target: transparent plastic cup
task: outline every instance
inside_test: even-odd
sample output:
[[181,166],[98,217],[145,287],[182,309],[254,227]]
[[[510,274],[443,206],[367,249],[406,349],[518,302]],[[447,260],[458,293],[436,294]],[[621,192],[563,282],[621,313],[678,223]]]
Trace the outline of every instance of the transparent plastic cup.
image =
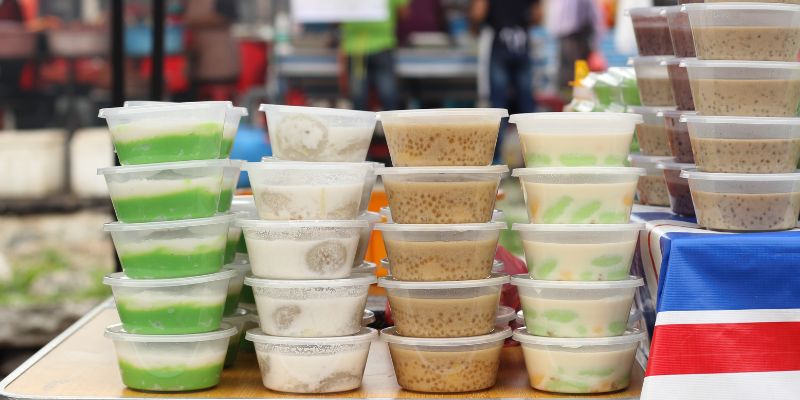
[[237,334],[236,328],[224,323],[219,329],[206,333],[178,335],[150,335],[132,334],[123,329],[121,324],[106,327],[105,336],[113,341],[123,384],[131,389],[164,392],[183,392],[209,388],[218,385],[225,358],[229,338]]
[[685,163],[680,163],[673,160],[666,160],[658,163],[657,167],[662,170],[667,186],[669,197],[670,207],[673,213],[684,216],[694,216],[695,212],[688,181],[686,177],[681,177],[681,171],[684,169],[691,169],[695,168],[695,164]]
[[381,231],[388,256],[392,266],[392,275],[395,279],[403,281],[457,281],[483,279],[489,277],[497,249],[497,245],[501,232],[507,229],[507,224],[503,222],[467,224],[378,224],[375,229]]
[[266,113],[270,142],[274,156],[284,160],[301,161],[346,162],[361,162],[365,161],[377,120],[375,112],[326,108],[262,104],[258,110]]
[[115,222],[104,224],[104,230],[110,233],[123,271],[129,277],[135,279],[176,278],[204,275],[218,272],[223,265],[228,228],[233,219],[232,215],[226,214],[208,218],[133,224]]
[[524,156],[525,166],[529,168],[559,166],[571,167],[580,166],[623,166],[630,147],[636,125],[643,122],[641,116],[619,113],[571,113],[556,112],[546,113],[513,114],[508,122],[516,124]]
[[673,96],[678,110],[692,111],[695,110],[695,106],[688,75],[688,70],[680,64],[683,62],[684,58],[673,58],[663,62],[667,67],[668,74],[670,81]]
[[[236,219],[258,219],[259,217],[255,202],[253,195],[235,195],[232,202],[230,212],[236,216]],[[228,242],[226,248],[226,264],[232,262],[237,253],[247,254],[246,244],[242,234],[241,228],[235,224],[231,224],[228,234]]]
[[156,105],[133,107],[106,108],[99,111],[99,117],[106,119],[116,152],[122,165],[146,164],[183,161],[216,159],[220,156],[226,113],[228,105],[221,103],[188,103],[184,104]]
[[504,165],[486,167],[399,167],[377,169],[376,174],[381,175],[391,209],[394,222],[404,224],[453,224],[490,222],[500,180],[508,171],[508,167]]
[[128,223],[161,221],[211,217],[217,213],[220,196],[223,172],[228,160],[205,160],[102,168],[98,170],[98,175],[103,175],[106,181],[113,206],[118,220]]
[[530,335],[523,327],[514,331],[513,339],[521,343],[530,384],[535,389],[554,393],[577,394],[602,393],[622,390],[628,387],[637,348],[642,340],[646,339],[646,333],[635,330],[628,331],[622,336],[603,338],[553,338]]
[[800,118],[723,117],[710,117],[694,115],[688,115],[683,118],[687,125],[698,170],[706,172],[751,173],[789,173],[795,171],[800,160]]
[[268,389],[282,392],[312,394],[342,392],[356,389],[361,386],[363,376],[371,343],[377,336],[377,331],[370,328],[363,328],[354,335],[341,337],[313,338],[295,338],[270,336],[256,329],[247,330],[246,339],[254,342],[263,384]]
[[227,293],[223,315],[228,316],[235,312],[240,302],[245,277],[252,272],[248,257],[238,257],[231,263],[227,264],[222,268],[225,270],[232,270],[236,272],[236,275],[230,279]]
[[241,169],[244,163],[242,160],[229,160],[229,164],[224,168],[223,173],[222,186],[218,208],[218,212],[226,212],[230,210],[240,175]]
[[624,280],[583,282],[573,281],[555,281],[535,280],[526,275],[514,275],[510,281],[518,290],[527,328],[530,333],[537,336],[567,338],[606,337],[622,335],[626,329],[629,315],[636,289],[644,285],[643,280],[632,276]]
[[695,111],[664,111],[663,113],[665,127],[671,154],[678,163],[694,163],[694,157],[687,124],[680,119],[685,115],[696,115]]
[[509,116],[507,110],[487,108],[452,108],[450,109],[430,109],[387,111],[378,113],[386,138],[393,165],[397,167],[466,166],[486,166],[492,164],[501,119]]
[[[492,266],[492,270],[491,268],[492,273],[502,273],[505,269],[505,265],[503,261],[498,260],[494,260]],[[386,258],[381,259],[380,262],[381,267],[387,271],[390,276],[391,274],[391,266],[388,257],[384,257]],[[369,263],[373,265],[375,264]]]
[[414,282],[400,281],[391,277],[379,278],[378,285],[386,289],[397,333],[404,336],[424,338],[461,337],[483,335],[489,333],[493,330],[502,285],[509,282],[508,274],[492,274],[490,278],[466,281],[434,282]]
[[253,287],[261,328],[267,335],[293,337],[325,337],[353,335],[361,330],[361,321],[367,298],[369,286],[376,282],[376,277],[367,275],[355,275],[351,278],[324,280],[269,280],[248,276],[245,280],[246,285]]
[[673,157],[665,156],[648,156],[637,153],[632,153],[629,158],[632,167],[641,168],[645,170],[646,174],[640,177],[636,189],[638,203],[653,206],[669,206],[669,197],[666,182],[662,172],[657,166],[659,162],[664,161],[671,160]]
[[644,228],[644,224],[631,223],[629,224],[560,225],[532,224],[514,224],[512,229],[520,233],[530,278],[542,280],[565,281],[590,281],[623,280],[628,279],[639,233]]
[[642,105],[654,107],[661,106],[675,106],[676,104],[673,94],[668,69],[664,62],[674,57],[671,56],[648,56],[646,57],[635,57],[630,59],[630,64],[634,67],[636,74],[636,79]]
[[495,330],[500,331],[508,327],[509,327],[510,323],[515,320],[516,312],[513,308],[506,306],[500,305],[498,308],[495,320]]
[[695,49],[689,17],[687,13],[679,6],[665,7],[665,12],[675,56],[680,58],[691,57],[696,57]]
[[709,229],[723,231],[773,231],[793,229],[797,224],[800,207],[800,173],[768,174],[707,173],[694,170],[684,170],[681,175],[688,179],[698,224]]
[[652,156],[669,156],[670,152],[664,120],[663,112],[666,111],[674,110],[674,107],[655,107],[633,106],[628,108],[628,112],[641,115],[645,123],[636,126],[636,133],[641,153]]
[[[387,223],[394,223],[392,216],[391,210],[389,206],[385,206],[380,209],[379,213],[383,219],[382,222]],[[494,209],[492,215],[491,222],[501,222],[505,221],[505,215],[503,211],[498,209]]]
[[228,346],[225,357],[224,368],[229,368],[234,366],[238,357],[241,342],[245,335],[245,326],[251,317],[250,311],[244,308],[237,308],[229,315],[223,317],[223,324],[228,324],[236,328],[237,333],[229,338]]
[[513,334],[509,327],[480,336],[443,338],[425,338],[407,337],[400,335],[395,326],[381,330],[381,339],[388,344],[398,384],[404,389],[418,392],[437,393],[455,393],[476,391],[489,388],[495,385],[500,363],[500,357],[504,341]]
[[360,229],[358,245],[356,251],[355,257],[353,261],[353,268],[357,267],[361,265],[365,262],[365,257],[371,241],[371,235],[375,225],[381,221],[381,217],[380,214],[373,212],[366,212],[358,216],[358,220],[365,221],[367,222],[367,226]]
[[667,7],[639,7],[627,10],[628,14],[631,18],[638,50],[640,56],[674,55],[673,45],[666,13]]
[[376,264],[368,261],[364,261],[358,266],[353,267],[352,274],[355,275],[359,274],[376,275],[376,268],[377,268]]
[[687,67],[696,110],[701,115],[728,116],[795,117],[800,105],[800,63],[794,62],[726,61],[702,61],[687,59],[681,64]]
[[111,286],[113,295],[121,321],[125,330],[130,333],[152,335],[173,335],[208,332],[218,329],[222,317],[229,280],[235,276],[235,272],[229,270],[212,274],[193,277],[165,279],[130,279],[122,273],[115,273],[105,276],[102,283]]
[[529,217],[531,223],[544,224],[621,224],[629,222],[636,187],[640,176],[645,175],[645,170],[638,168],[614,167],[578,167],[574,168],[535,168],[515,169],[511,175],[520,178]]
[[690,20],[697,56],[700,60],[741,60],[764,61],[796,61],[800,45],[800,6],[783,4],[741,4],[694,4],[684,6]]
[[369,227],[368,222],[359,220],[327,221],[306,220],[302,221],[281,221],[237,220],[237,224],[242,227],[244,237],[247,245],[253,276],[268,279],[304,280],[348,278],[351,274],[362,230]]

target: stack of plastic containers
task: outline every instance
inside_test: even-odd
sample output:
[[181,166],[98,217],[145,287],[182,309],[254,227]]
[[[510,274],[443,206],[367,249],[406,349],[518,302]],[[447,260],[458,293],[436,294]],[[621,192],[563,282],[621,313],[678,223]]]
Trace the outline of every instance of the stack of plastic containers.
[[521,233],[529,274],[513,276],[510,282],[518,287],[526,327],[514,331],[514,339],[521,343],[531,386],[539,390],[562,393],[580,394],[616,391],[628,386],[636,349],[644,336],[643,332],[626,329],[636,288],[643,284],[641,279],[629,276],[632,257],[642,224],[629,223],[636,188],[643,169],[624,166],[636,125],[642,122],[642,116],[626,113],[541,113],[512,115],[509,122],[516,123],[526,157],[526,168],[515,169],[512,175],[520,179],[531,224],[516,224],[511,228]]
[[496,328],[501,287],[510,280],[506,274],[491,272],[500,233],[508,227],[502,222],[491,222],[500,179],[509,172],[507,166],[491,166],[501,119],[508,115],[504,109],[431,109],[425,110],[379,112],[394,167],[379,169],[388,198],[393,223],[376,225],[382,233],[392,275],[380,279],[379,286],[386,288],[395,326],[381,331],[381,337],[388,344],[398,383],[406,390],[443,393],[464,392],[485,389],[495,385],[503,343],[511,334],[510,327]]
[[376,121],[376,115],[370,112],[304,107],[262,105],[261,110],[266,111],[270,137],[275,157],[258,163],[246,163],[257,213],[256,218],[238,219],[236,224],[242,229],[252,272],[245,280],[245,285],[252,287],[260,328],[247,330],[246,339],[254,343],[264,387],[275,391],[298,393],[325,393],[352,390],[360,386],[371,342],[378,334],[374,329],[361,327],[369,286],[377,281],[374,274],[353,272],[363,262],[363,252],[359,253],[359,245],[365,233],[368,242],[370,222],[358,218],[366,209],[375,179],[374,164],[364,162]]
[[238,329],[222,321],[229,282],[237,273],[231,270],[221,270],[225,259],[227,236],[232,217],[227,211],[230,207],[231,195],[240,164],[228,160],[230,146],[244,112],[227,102],[201,102],[181,104],[164,104],[158,103],[100,110],[100,116],[106,119],[121,166],[101,169],[97,172],[105,177],[118,222],[106,224],[105,229],[111,233],[123,271],[105,277],[104,283],[111,285],[121,323],[106,328],[106,335],[114,341],[123,383],[133,389],[156,391],[182,391],[208,388],[218,384],[228,346]]
[[689,18],[697,59],[686,59],[680,64],[686,66],[697,115],[682,115],[681,120],[686,122],[697,169],[683,169],[682,176],[687,179],[699,225],[709,229],[728,231],[771,231],[795,228],[800,210],[800,174],[795,172],[800,154],[800,122],[796,117],[800,100],[800,63],[796,62],[800,41],[800,5],[755,3],[720,3],[716,4],[690,4],[682,6]]

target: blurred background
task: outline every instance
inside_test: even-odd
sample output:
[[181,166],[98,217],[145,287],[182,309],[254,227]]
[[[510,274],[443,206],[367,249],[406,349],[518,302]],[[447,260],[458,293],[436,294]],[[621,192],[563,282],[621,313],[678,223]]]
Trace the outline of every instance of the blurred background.
[[[367,109],[502,106],[513,112],[560,111],[571,103],[573,77],[624,65],[636,50],[630,23],[623,10],[634,6],[671,5],[675,1],[619,0],[387,0],[389,12],[383,22],[360,23],[340,22],[343,15],[374,13],[372,0],[0,0],[0,275],[0,379],[109,293],[100,278],[117,267],[111,243],[101,226],[113,218],[104,181],[94,173],[98,167],[114,165],[114,154],[103,120],[97,118],[97,109],[120,105],[120,100],[151,99],[177,101],[228,100],[250,109],[250,117],[241,125],[231,158],[254,160],[270,153],[263,115],[255,110],[262,102]],[[512,222],[526,218],[521,196],[508,182],[504,185],[506,196],[500,204]],[[523,165],[513,131],[506,131],[496,161],[513,166]],[[369,159],[390,162],[381,132],[376,132]],[[153,59],[154,20],[163,21],[163,58]],[[124,41],[115,64],[111,38],[114,28],[121,29]],[[510,237],[502,244],[522,254]],[[163,65],[163,74],[153,77],[153,65]],[[523,15],[515,11],[519,5],[532,11]]]

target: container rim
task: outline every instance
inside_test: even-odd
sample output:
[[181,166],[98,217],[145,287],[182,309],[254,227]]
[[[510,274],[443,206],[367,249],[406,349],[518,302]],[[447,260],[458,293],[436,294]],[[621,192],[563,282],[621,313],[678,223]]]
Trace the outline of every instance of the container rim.
[[656,55],[652,56],[645,56],[629,57],[627,64],[631,66],[635,66],[638,64],[643,66],[647,65],[664,66],[666,65],[662,64],[676,57],[673,55]]
[[175,228],[182,228],[200,226],[212,225],[232,222],[236,216],[232,213],[228,212],[210,217],[202,218],[180,220],[137,223],[125,223],[117,221],[107,223],[102,226],[105,232],[123,232],[132,231],[155,230]]
[[512,331],[510,327],[505,327],[501,330],[496,330],[489,334],[471,337],[443,338],[420,338],[400,336],[396,332],[395,326],[381,330],[380,335],[381,339],[390,344],[395,344],[415,346],[448,347],[479,345],[502,341],[512,336]]
[[486,223],[450,224],[408,224],[380,223],[376,224],[374,229],[379,231],[394,232],[457,232],[480,231],[498,231],[507,229],[507,224],[504,222],[490,222]]
[[630,153],[628,157],[629,162],[633,165],[634,163],[637,164],[637,167],[646,169],[655,168],[658,162],[671,159],[674,157],[668,156],[651,156],[642,154],[637,152],[638,153]]
[[667,160],[661,161],[655,165],[657,169],[666,170],[675,170],[692,169],[696,168],[696,164],[690,163],[679,163],[673,159],[671,160]]
[[605,174],[618,175],[633,175],[642,176],[646,174],[645,169],[632,167],[543,167],[539,168],[517,168],[512,171],[512,177],[543,175],[601,175]]
[[162,279],[133,279],[129,278],[122,272],[118,272],[107,275],[103,278],[103,283],[110,286],[145,288],[156,288],[182,286],[211,282],[233,278],[238,272],[231,270],[225,270],[216,273],[190,277]]
[[155,343],[186,343],[208,341],[228,338],[237,334],[238,329],[229,323],[222,322],[219,329],[211,332],[176,335],[150,335],[134,334],[126,332],[121,323],[108,326],[105,330],[104,337],[117,341]]
[[514,114],[510,116],[509,123],[530,122],[540,120],[571,121],[577,119],[597,120],[608,121],[622,120],[625,122],[643,123],[642,116],[628,113],[618,113],[606,112],[600,113],[566,112],[541,112],[539,113],[530,113]]
[[523,344],[528,344],[548,346],[555,346],[575,349],[587,346],[607,346],[638,343],[646,337],[645,333],[637,329],[631,329],[626,331],[622,336],[610,337],[588,338],[557,338],[551,337],[535,336],[527,332],[526,327],[515,329],[513,336],[514,340]]
[[493,165],[483,167],[479,166],[469,167],[450,166],[440,167],[388,167],[378,168],[374,171],[376,175],[402,175],[425,174],[504,174],[509,172],[508,165]]
[[186,111],[194,111],[219,108],[226,109],[231,107],[232,103],[224,101],[219,102],[198,102],[153,104],[134,106],[113,107],[100,109],[98,112],[98,118],[109,118],[131,116],[156,112],[160,113],[173,111],[177,112]]
[[325,228],[353,228],[360,229],[369,227],[369,222],[365,220],[274,220],[246,219],[237,219],[234,223],[237,227],[248,228],[312,228],[316,227]]
[[385,118],[405,118],[434,117],[451,116],[474,117],[489,117],[504,118],[509,116],[508,110],[500,108],[434,108],[432,109],[420,109],[404,110],[382,111],[377,113],[378,119],[382,121]]
[[659,114],[667,111],[677,111],[675,106],[627,106],[628,113],[638,114],[642,114],[660,116]]
[[[720,60],[699,60],[694,58],[684,59],[684,61],[679,65],[689,68],[741,68],[764,69],[775,69],[800,70],[800,62],[774,61],[742,61]],[[766,3],[758,3],[762,5]],[[798,10],[800,10],[800,6],[798,6]]]
[[346,336],[330,337],[320,337],[316,338],[310,337],[293,337],[273,336],[265,334],[260,328],[253,328],[247,331],[245,337],[248,340],[257,343],[279,345],[315,345],[320,346],[354,344],[365,342],[371,342],[374,338],[378,336],[378,332],[372,328],[365,327],[355,334]]
[[299,106],[295,106],[275,104],[265,104],[261,103],[258,110],[262,112],[278,111],[276,112],[306,111],[328,116],[333,115],[363,117],[376,117],[376,113],[370,111],[354,110],[337,108],[319,107]]
[[321,162],[304,161],[286,160],[273,156],[262,156],[260,161],[263,163],[275,162],[286,163],[304,163],[325,164],[331,166],[342,166],[363,167],[364,165],[374,167],[372,168],[385,167],[384,163],[370,161],[358,162],[335,162],[331,161]]
[[682,170],[680,177],[695,180],[724,181],[742,181],[771,182],[800,181],[800,172],[788,173],[766,174],[752,174],[730,173],[719,173],[701,172],[695,168]]
[[706,116],[695,114],[683,114],[681,117],[680,122],[704,124],[725,124],[748,125],[800,125],[800,118],[772,117],[749,117],[727,116]]
[[[97,175],[109,175],[131,173],[182,169],[197,168],[216,167],[223,168],[229,166],[229,160],[225,159],[212,159],[210,160],[199,160],[145,164],[105,167],[97,169]],[[139,107],[130,107],[134,109]]]
[[514,308],[507,306],[501,305],[498,306],[495,320],[496,323],[508,323],[512,321],[516,318],[516,311]]
[[390,289],[422,290],[439,289],[457,289],[495,286],[509,283],[509,278],[508,274],[502,273],[492,273],[490,277],[482,279],[461,281],[418,282],[406,281],[399,281],[390,276],[381,277],[378,281],[378,286]]
[[707,4],[703,3],[685,4],[680,6],[682,11],[690,12],[693,11],[704,11],[709,10],[713,11],[728,10],[741,10],[745,11],[752,10],[789,11],[800,12],[800,5],[792,4],[770,3],[748,3],[743,2],[739,3],[711,3]]
[[324,280],[325,279],[311,280],[281,280],[258,278],[249,273],[245,278],[245,284],[252,287],[261,287],[277,289],[300,288],[314,288],[318,287],[333,288],[368,285],[376,283],[377,279],[375,275],[361,274],[355,274],[349,278]]
[[636,7],[630,8],[625,10],[625,15],[632,16],[635,14],[642,16],[656,16],[660,15],[671,6],[661,6],[659,7]]
[[645,285],[643,279],[635,276],[629,276],[626,280],[612,281],[556,281],[538,280],[530,278],[528,274],[519,274],[511,277],[511,284],[515,286],[538,289],[555,289],[578,290],[616,289],[635,288]]
[[376,168],[368,163],[356,163],[318,162],[298,161],[262,162],[246,162],[242,168],[244,171],[261,170],[299,170],[322,171],[350,170],[355,171],[367,171]]
[[511,230],[523,232],[603,232],[626,231],[642,231],[645,227],[645,223],[638,223],[633,222],[621,224],[541,224],[519,223],[513,224]]

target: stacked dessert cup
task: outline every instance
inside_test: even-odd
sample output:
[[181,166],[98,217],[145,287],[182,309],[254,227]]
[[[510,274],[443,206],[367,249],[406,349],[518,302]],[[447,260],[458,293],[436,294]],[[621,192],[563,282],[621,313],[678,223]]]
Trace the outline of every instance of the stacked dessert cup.
[[260,327],[246,331],[246,340],[253,341],[264,387],[270,390],[295,393],[324,393],[348,391],[360,387],[371,343],[378,332],[361,326],[370,285],[376,282],[373,266],[362,264],[370,233],[378,214],[367,214],[366,210],[375,180],[375,163],[364,162],[376,122],[376,114],[371,112],[262,104],[260,110],[266,112],[269,134],[274,156],[244,166],[252,185],[256,216],[236,220],[245,241],[251,269],[244,283],[252,289]]
[[512,276],[511,283],[518,288],[525,326],[516,330],[513,337],[521,343],[531,386],[537,390],[574,394],[598,393],[622,390],[628,386],[636,350],[646,333],[627,326],[636,289],[644,284],[642,279],[629,275],[639,231],[644,225],[629,222],[637,184],[645,169],[625,166],[636,125],[643,121],[640,115],[628,113],[539,113],[511,115],[510,122],[517,125],[527,168],[515,169],[511,175],[520,178],[530,224],[514,224],[512,229],[520,232],[529,274]]
[[[800,101],[800,63],[796,62],[800,43],[800,4],[751,3],[685,4],[676,12],[689,22],[694,49],[685,48],[685,53],[694,50],[695,58],[681,59],[680,66],[686,68],[688,85],[696,112],[681,114],[679,123],[684,124],[696,166],[663,164],[664,174],[671,173],[687,180],[698,224],[708,229],[726,231],[771,231],[791,229],[796,226],[800,209],[800,175],[796,171],[800,153],[800,119],[796,118]],[[682,153],[674,153],[677,159]]]
[[501,321],[496,322],[501,289],[510,280],[506,274],[492,270],[500,233],[508,227],[504,222],[491,221],[499,184],[508,171],[507,166],[491,166],[501,120],[509,115],[505,109],[427,109],[379,112],[394,167],[378,169],[388,198],[391,222],[375,226],[383,235],[391,275],[381,278],[377,284],[386,289],[394,325],[381,331],[381,338],[388,344],[398,384],[406,390],[434,393],[451,393],[481,390],[495,385],[503,342],[512,335],[508,323],[513,317],[513,311],[503,309]]
[[[228,102],[166,103],[164,102],[127,103],[124,107],[100,110],[100,117],[105,118],[121,165],[97,170],[105,178],[118,222],[107,223],[104,228],[111,234],[123,272],[107,275],[103,282],[111,286],[121,323],[107,327],[105,334],[114,341],[123,383],[133,389],[152,391],[185,391],[209,388],[218,384],[229,344],[238,342],[239,329],[231,323],[223,322],[228,287],[238,272],[224,268],[228,233],[233,218],[229,211],[241,164],[228,158],[241,116],[247,111]],[[242,310],[229,312],[238,325]]]

